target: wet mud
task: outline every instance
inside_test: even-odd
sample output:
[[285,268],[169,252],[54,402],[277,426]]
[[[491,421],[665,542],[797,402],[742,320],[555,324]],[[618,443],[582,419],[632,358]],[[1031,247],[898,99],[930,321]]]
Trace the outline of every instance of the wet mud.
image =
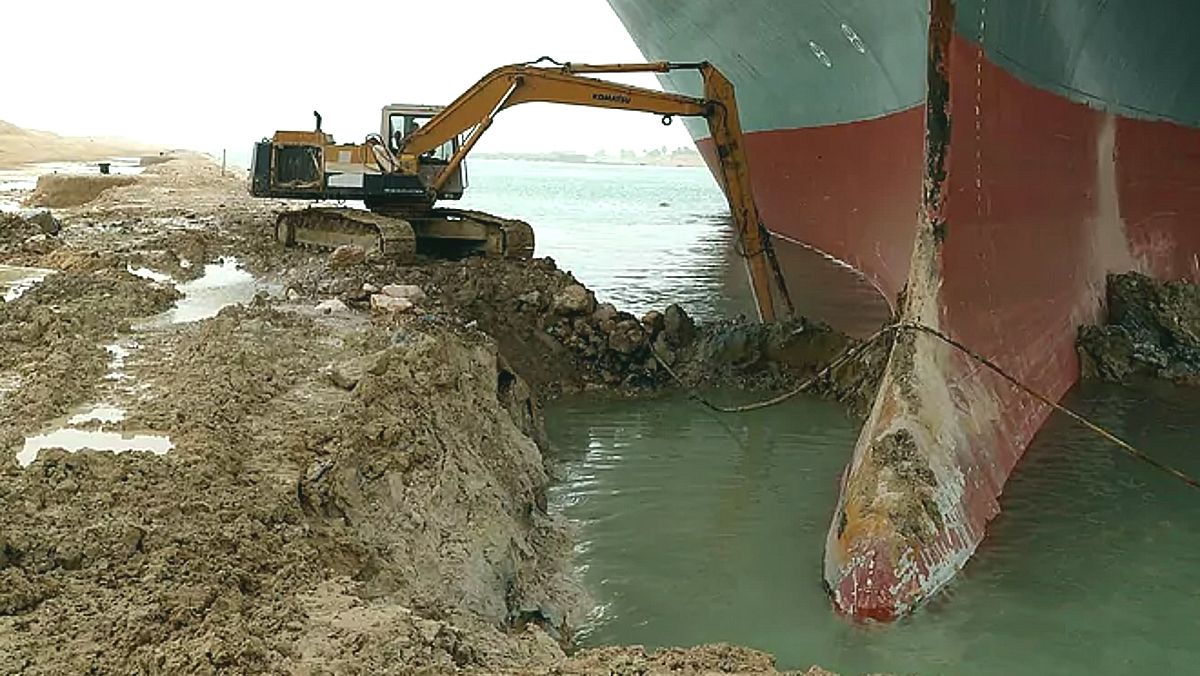
[[1138,378],[1161,379],[1184,385],[1200,385],[1200,286],[1184,281],[1160,282],[1137,273],[1131,272],[1107,277],[1107,299],[1108,316],[1105,324],[1081,327],[1077,342],[1083,377],[1126,383]]

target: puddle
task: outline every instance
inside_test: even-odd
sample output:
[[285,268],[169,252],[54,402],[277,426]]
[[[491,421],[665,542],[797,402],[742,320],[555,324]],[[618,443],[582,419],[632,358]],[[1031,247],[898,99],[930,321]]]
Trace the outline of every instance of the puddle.
[[0,291],[3,295],[4,302],[10,302],[17,299],[25,292],[45,279],[44,278],[55,271],[47,269],[13,266],[0,264]]
[[197,279],[178,285],[177,289],[184,295],[172,309],[148,321],[144,326],[158,326],[194,322],[215,316],[224,308],[231,305],[249,302],[262,287],[250,273],[240,267],[236,257],[222,257],[216,264],[205,264],[203,275]]
[[131,350],[141,346],[136,343],[131,342],[126,344],[116,343],[106,345],[105,348],[111,355],[107,373],[103,379],[113,381],[123,381],[130,377],[124,372],[125,360],[132,354]]
[[137,267],[127,264],[126,268],[129,273],[141,278],[160,283],[173,283],[174,279],[169,275],[155,271],[145,267]]
[[36,187],[36,177],[20,176],[15,178],[0,177],[0,191],[6,192],[33,191]]
[[19,374],[13,373],[0,373],[0,406],[3,406],[7,398],[12,394],[20,389],[23,381]]
[[111,423],[118,423],[125,419],[126,413],[124,409],[118,407],[106,405],[98,405],[84,412],[71,416],[68,420],[68,425],[79,425],[90,422]]
[[69,452],[76,452],[87,449],[117,453],[132,451],[146,451],[162,456],[175,447],[167,436],[149,434],[125,434],[117,432],[95,431],[87,431],[69,428],[63,428],[39,435],[26,438],[22,449],[16,456],[18,463],[23,467],[27,467],[34,462],[42,449],[61,448]]

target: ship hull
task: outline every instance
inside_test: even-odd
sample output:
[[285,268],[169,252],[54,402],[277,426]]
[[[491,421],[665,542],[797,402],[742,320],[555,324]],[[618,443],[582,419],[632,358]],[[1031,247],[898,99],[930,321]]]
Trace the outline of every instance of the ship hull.
[[[645,0],[609,0],[612,6],[648,60],[713,61],[735,85],[755,196],[763,223],[782,240],[803,244],[855,268],[891,302],[905,282],[911,253],[921,178],[925,0],[897,0],[838,13],[813,0],[756,3],[754,12],[737,11],[734,4],[718,0],[670,3]],[[703,86],[691,72],[663,75],[664,87],[700,96]],[[714,171],[712,144],[703,120],[683,120]]]
[[[1041,393],[1058,399],[1079,377],[1074,342],[1078,326],[1101,317],[1106,274],[1134,269],[1161,279],[1200,279],[1200,141],[1199,58],[1190,48],[1186,27],[1200,20],[1200,9],[1181,2],[1062,0],[1048,6],[1032,0],[929,0],[926,33],[897,22],[890,39],[918,43],[924,105],[831,124],[791,125],[776,133],[756,129],[747,140],[755,193],[769,227],[783,237],[809,243],[857,267],[897,303],[904,319],[934,327],[977,351]],[[825,580],[837,609],[854,617],[887,620],[916,607],[952,578],[980,544],[1009,475],[1050,410],[949,346],[928,334],[899,334],[879,392],[852,455],[826,542]],[[793,10],[801,35],[829,12],[825,3],[769,3]],[[881,21],[853,32],[879,41]],[[799,48],[789,57],[800,65],[813,56]],[[739,90],[773,85],[734,79]],[[677,16],[669,35],[682,36]]]
[[[891,303],[906,281],[915,229],[893,225],[913,222],[917,210],[920,181],[923,118],[918,108],[880,118],[819,127],[752,132],[744,138],[759,215],[779,240],[805,245],[840,260],[862,274]],[[712,139],[702,138],[696,144],[712,170],[718,171]],[[862,200],[863,191],[868,185],[873,199]]]
[[[904,319],[935,327],[984,356],[1027,385],[1056,401],[1076,382],[1080,370],[1074,344],[1079,326],[1100,319],[1107,273],[1135,270],[1163,279],[1200,279],[1200,192],[1189,183],[1200,174],[1200,131],[1167,118],[1191,114],[1183,108],[1129,110],[1088,95],[1066,82],[1038,78],[1033,69],[999,61],[991,50],[1007,55],[1017,51],[987,46],[987,36],[1004,39],[1003,31],[987,28],[986,3],[934,1],[930,38],[932,73],[927,127],[925,192],[909,274]],[[934,336],[906,334],[898,339],[872,413],[858,441],[827,540],[825,577],[837,608],[856,617],[888,620],[919,605],[953,577],[983,540],[987,522],[999,513],[1002,488],[1030,441],[1051,412],[1049,408]],[[1123,61],[1134,70],[1154,75],[1145,54],[1129,47]],[[1078,55],[1086,56],[1092,47],[1083,42]],[[1125,85],[1105,81],[1110,92]],[[1095,50],[1112,48],[1099,40]]]

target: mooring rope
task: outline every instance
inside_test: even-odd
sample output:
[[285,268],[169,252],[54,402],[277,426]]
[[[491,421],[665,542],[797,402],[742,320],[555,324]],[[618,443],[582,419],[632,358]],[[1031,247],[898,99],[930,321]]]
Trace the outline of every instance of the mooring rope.
[[671,377],[682,386],[689,397],[711,410],[720,413],[742,413],[766,408],[780,404],[806,391],[838,367],[861,353],[879,339],[891,333],[906,330],[924,333],[939,339],[995,373],[1019,389],[1055,410],[1062,413],[1113,444],[1130,456],[1170,475],[1194,489],[1200,489],[1200,481],[1182,471],[1157,460],[1085,416],[1057,402],[1013,376],[987,358],[938,330],[922,324],[910,322],[899,322],[884,327],[844,352],[817,373],[794,388],[775,397],[741,406],[726,407],[715,404],[691,388],[651,346],[652,355]]

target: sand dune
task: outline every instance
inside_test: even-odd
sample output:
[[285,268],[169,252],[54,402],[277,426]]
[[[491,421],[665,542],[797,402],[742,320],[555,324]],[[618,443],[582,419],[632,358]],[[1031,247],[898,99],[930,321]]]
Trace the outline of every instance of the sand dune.
[[71,161],[87,161],[103,159],[115,156],[135,156],[158,152],[159,148],[118,139],[79,137],[66,137],[44,131],[28,130],[0,120],[0,167],[7,168],[36,162]]

